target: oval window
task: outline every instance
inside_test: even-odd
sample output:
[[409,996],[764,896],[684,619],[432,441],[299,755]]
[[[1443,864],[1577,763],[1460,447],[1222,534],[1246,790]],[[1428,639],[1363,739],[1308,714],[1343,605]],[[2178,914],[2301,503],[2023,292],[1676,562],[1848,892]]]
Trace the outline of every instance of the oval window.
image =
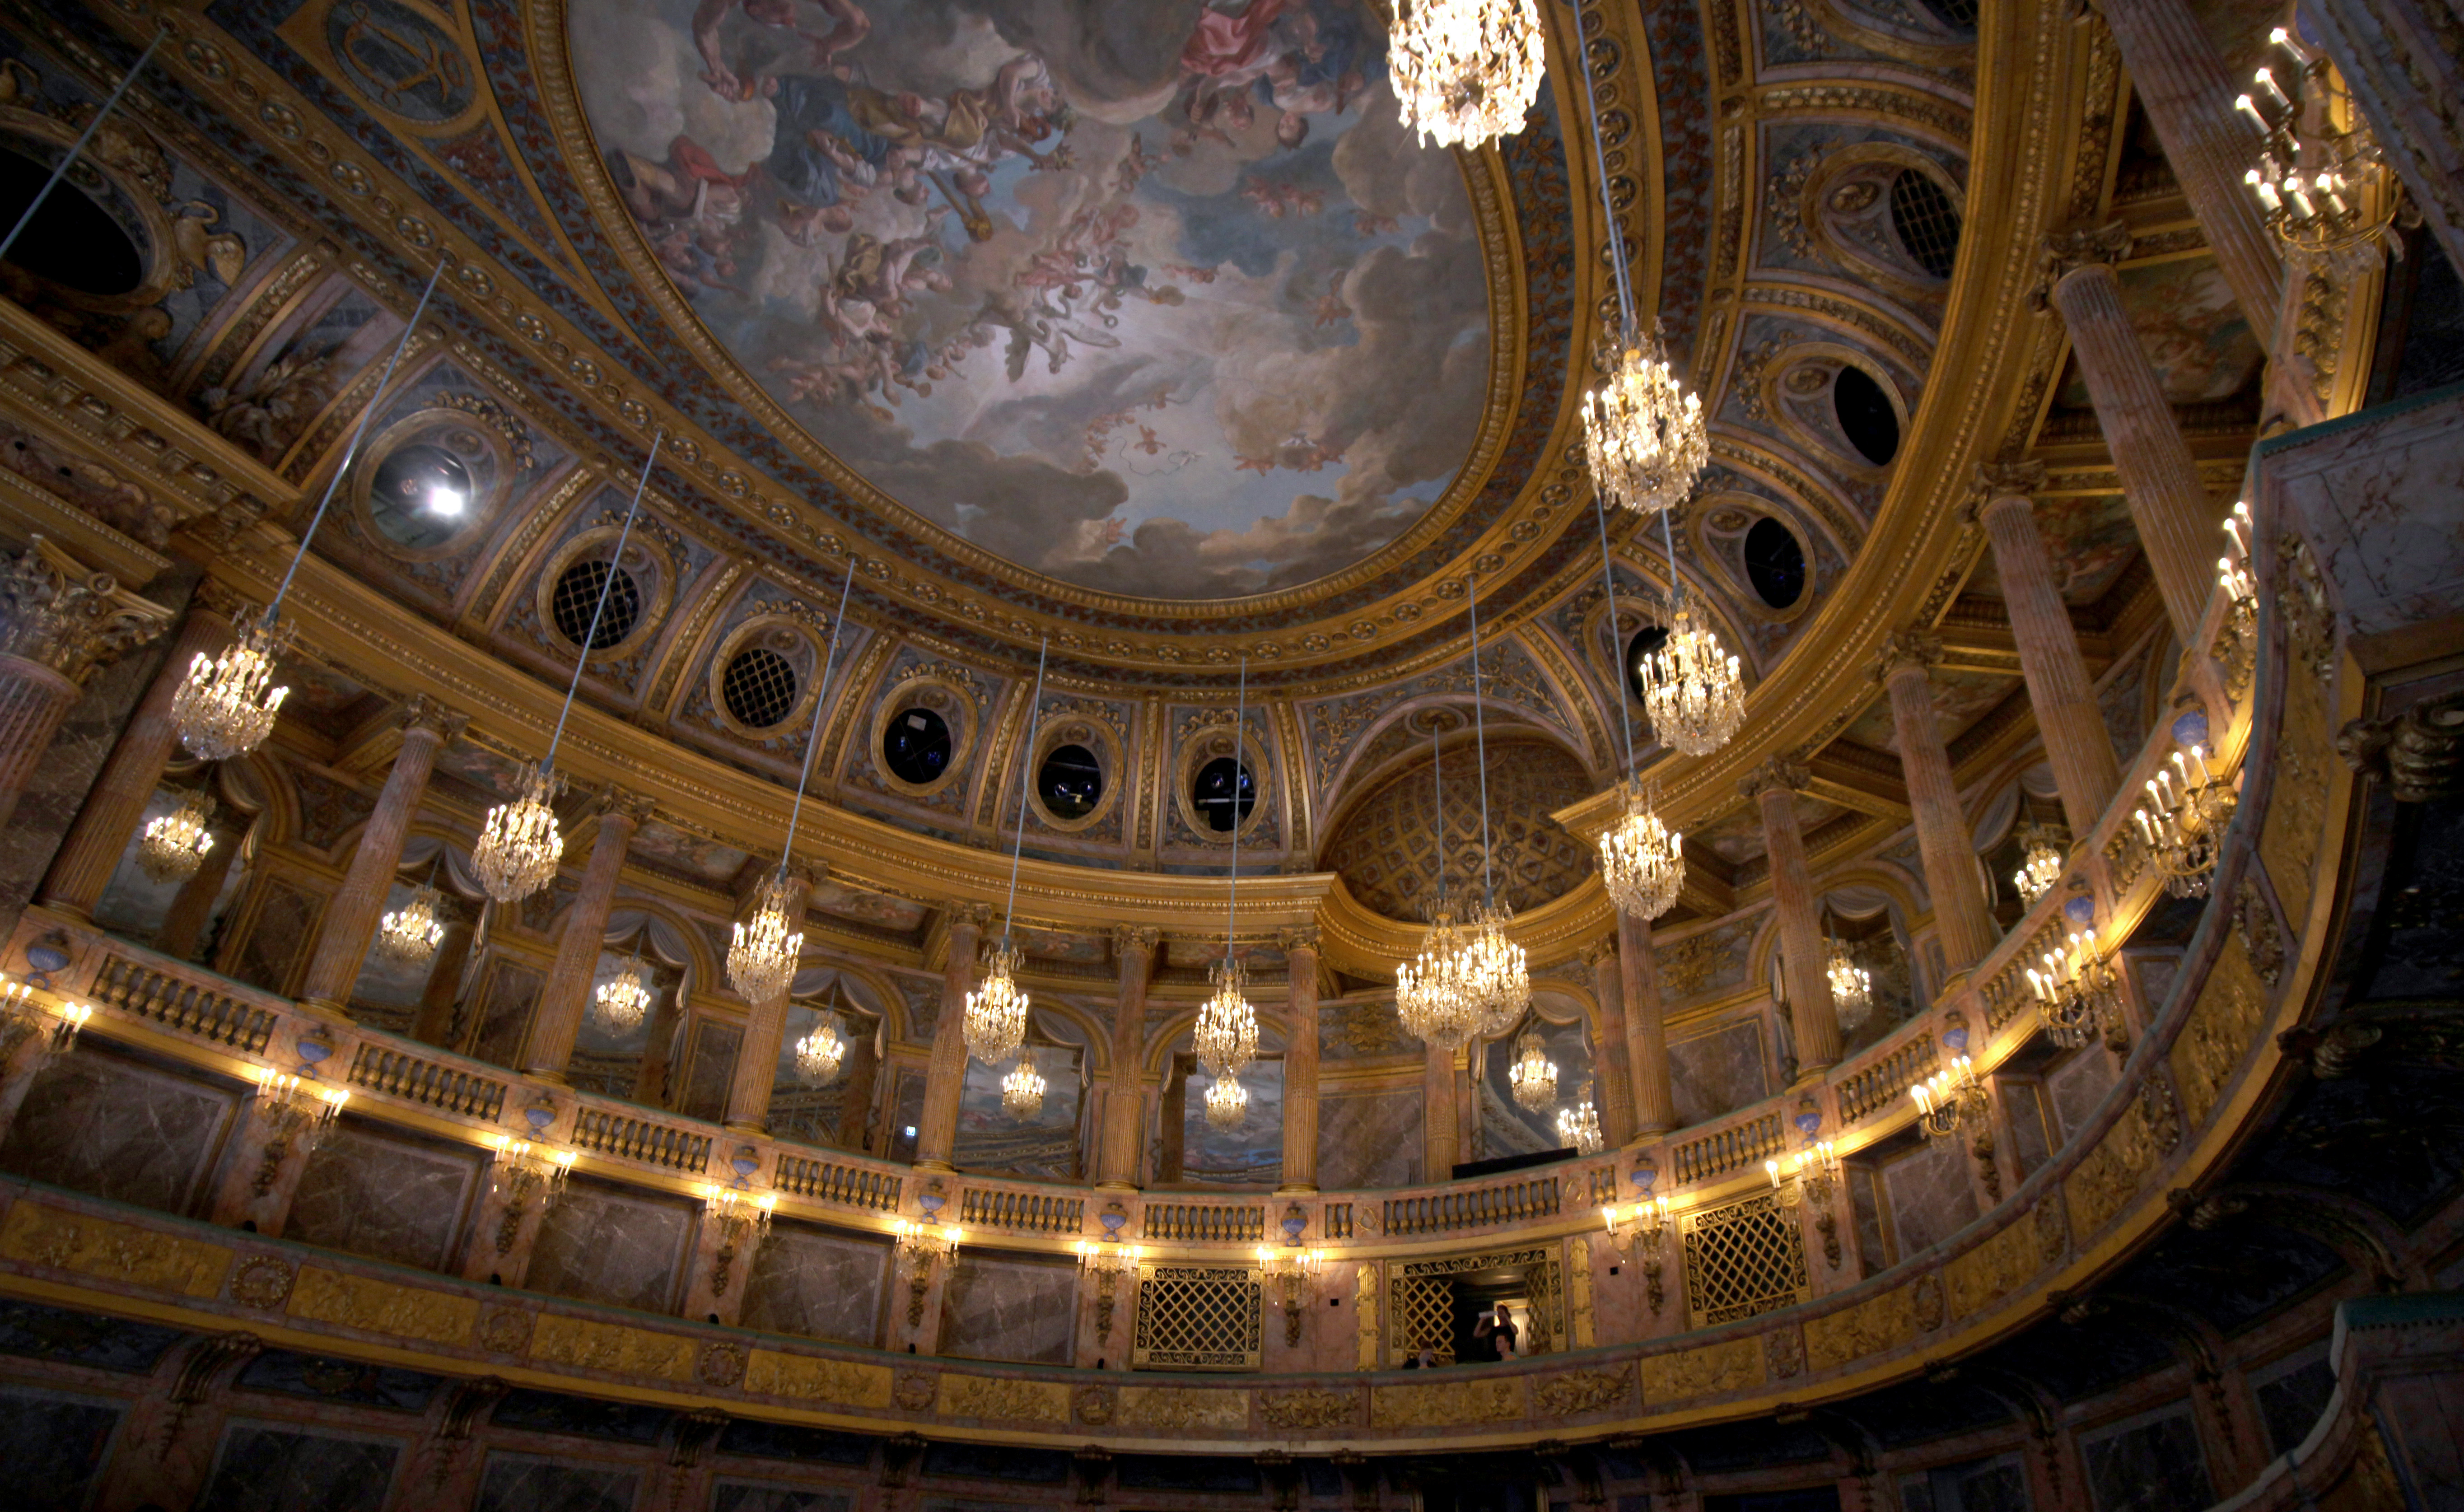
[[930,786],[946,773],[954,745],[949,726],[937,712],[921,707],[910,707],[893,716],[883,739],[883,760],[892,775],[912,786]]
[[1643,698],[1646,689],[1643,676],[1644,659],[1664,647],[1669,638],[1667,627],[1660,625],[1646,625],[1638,631],[1629,641],[1625,653],[1625,668],[1629,690],[1638,702]]
[[[45,197],[35,216],[11,251],[9,261],[26,272],[70,289],[99,296],[116,296],[135,291],[143,280],[143,256],[136,241],[99,204],[65,181]],[[0,150],[0,225],[13,226],[51,177],[49,169],[13,151]]]
[[1250,772],[1237,758],[1227,756],[1212,759],[1200,767],[1194,781],[1191,796],[1192,804],[1208,829],[1218,833],[1228,833],[1247,820],[1255,805],[1254,785]]
[[1894,459],[1900,439],[1899,421],[1890,401],[1879,383],[1859,366],[1841,366],[1833,383],[1834,410],[1842,431],[1859,454],[1878,468],[1889,464]]
[[1947,280],[1953,271],[1962,220],[1947,194],[1929,175],[1912,168],[1903,168],[1893,179],[1890,189],[1890,215],[1893,229],[1913,260],[1935,278]]
[[[589,650],[602,651],[622,644],[639,623],[642,602],[640,587],[630,573],[595,559],[573,562],[560,575],[551,602],[551,614],[558,630],[578,646],[587,638]],[[599,604],[604,587],[605,602],[603,610]]]
[[1056,820],[1072,821],[1087,817],[1096,809],[1104,790],[1103,774],[1096,756],[1085,746],[1072,743],[1056,746],[1045,757],[1037,776],[1038,792],[1046,809]]
[[[385,538],[417,551],[445,545],[461,531],[473,504],[473,482],[468,466],[443,447],[428,442],[416,442],[397,448],[376,466],[368,499],[369,517]],[[579,629],[568,636],[579,642]]]
[[795,669],[784,656],[762,646],[740,650],[730,662],[722,676],[722,696],[730,715],[747,728],[767,729],[783,721],[794,707],[799,682]]
[[1749,580],[1756,594],[1771,607],[1784,609],[1796,603],[1804,591],[1806,573],[1805,554],[1795,536],[1776,519],[1767,516],[1757,521],[1747,534],[1743,545],[1743,555]]

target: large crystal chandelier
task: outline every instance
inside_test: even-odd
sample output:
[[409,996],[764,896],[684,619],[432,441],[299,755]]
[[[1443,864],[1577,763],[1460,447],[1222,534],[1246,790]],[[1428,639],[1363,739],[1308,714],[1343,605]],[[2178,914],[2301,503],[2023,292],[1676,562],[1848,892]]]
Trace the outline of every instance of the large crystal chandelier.
[[235,620],[236,641],[218,657],[198,653],[171,702],[170,716],[182,744],[209,762],[226,760],[253,751],[270,734],[289,689],[274,686],[275,659],[288,648],[288,636],[277,622],[281,603],[363,440],[370,422],[385,405],[394,373],[408,348],[447,265],[440,260],[401,335],[377,385],[362,408],[349,442],[297,543],[284,578],[261,613],[244,613]]
[[415,965],[429,959],[447,932],[440,917],[443,896],[430,883],[418,886],[403,908],[384,913],[373,947],[380,959],[397,965]]
[[1519,1040],[1515,1058],[1507,1066],[1512,1098],[1518,1106],[1536,1112],[1556,1103],[1558,1090],[1558,1068],[1547,1055],[1542,1038],[1535,1027],[1526,1030]]
[[1388,41],[1388,72],[1405,124],[1418,130],[1423,142],[1477,148],[1499,137],[1519,131],[1546,71],[1541,24],[1531,0],[1399,0]]
[[[1195,1047],[1202,1065],[1220,1081],[1236,1078],[1256,1055],[1259,1037],[1256,1016],[1244,994],[1246,971],[1234,954],[1241,835],[1241,825],[1233,825],[1231,866],[1226,887],[1227,905],[1225,949],[1222,959],[1209,970],[1214,991],[1199,1011],[1195,1033]],[[1236,744],[1245,727],[1245,655],[1241,659],[1234,728]]]
[[1865,1020],[1872,1007],[1871,973],[1857,964],[1847,943],[1835,936],[1828,943],[1826,973],[1839,1025],[1844,1029],[1854,1029]]
[[157,884],[184,882],[197,873],[213,843],[208,824],[214,810],[214,800],[201,788],[188,793],[177,810],[150,821],[144,827],[140,840],[138,859],[141,871]]
[[1576,1105],[1557,1112],[1556,1125],[1559,1136],[1565,1145],[1585,1155],[1597,1153],[1605,1147],[1591,1083],[1585,1083],[1578,1091]]
[[1604,886],[1617,909],[1639,920],[1650,920],[1665,912],[1676,903],[1685,876],[1681,835],[1663,825],[1645,794],[1629,787],[1623,819],[1604,831],[1599,840],[1600,865]]
[[1472,700],[1474,709],[1483,850],[1483,903],[1471,914],[1472,936],[1463,952],[1457,976],[1481,1015],[1480,1034],[1497,1034],[1521,1018],[1530,1002],[1530,981],[1525,951],[1508,938],[1504,928],[1511,919],[1511,909],[1495,898],[1487,795],[1476,578],[1466,574],[1466,594],[1471,638]]
[[810,1085],[826,1085],[835,1080],[840,1071],[847,1046],[835,1014],[824,1014],[816,1026],[796,1041],[794,1048],[795,1062],[799,1075]]
[[1041,1112],[1046,1085],[1045,1080],[1034,1064],[1030,1052],[1023,1047],[1016,1063],[1002,1079],[1001,1085],[1003,1109],[1014,1119],[1027,1119]]
[[1204,1097],[1205,1117],[1211,1127],[1226,1132],[1239,1129],[1244,1123],[1248,1100],[1246,1089],[1236,1076],[1219,1076],[1209,1086]]
[[1681,603],[1675,611],[1662,647],[1644,656],[1639,673],[1644,684],[1643,702],[1659,738],[1677,751],[1689,756],[1705,756],[1724,746],[1742,725],[1745,710],[1740,660],[1725,653],[1714,631],[1696,625],[1690,611]]
[[[985,972],[979,987],[966,996],[962,1027],[968,1053],[990,1067],[1010,1060],[1023,1042],[1032,998],[1016,981],[1023,958],[1011,937],[1027,800],[1027,775],[1035,763],[1022,760],[1019,805],[1014,835],[1013,861],[1001,939],[984,955]],[[1041,695],[1049,638],[1039,650],[1038,671],[1029,706],[1029,720],[1021,750],[1034,750],[1041,711]]]
[[1445,856],[1441,732],[1433,725],[1431,734],[1437,872],[1437,903],[1421,953],[1415,961],[1397,965],[1396,1007],[1405,1030],[1434,1048],[1449,1052],[1468,1042],[1484,1018],[1460,977],[1463,940],[1445,900]]
[[2019,837],[2023,849],[2021,865],[2013,874],[2013,883],[2026,904],[2032,906],[2049,892],[2060,877],[2064,857],[2052,832],[2043,827],[2032,824],[2024,827]]
[[646,1020],[654,997],[642,974],[637,951],[617,976],[598,988],[594,997],[600,1019],[610,1032],[619,1036],[628,1035]]
[[764,1004],[785,995],[801,957],[803,934],[791,926],[791,915],[802,911],[797,884],[789,878],[783,861],[780,870],[762,884],[752,918],[735,923],[733,940],[725,961],[729,983],[748,1003]]
[[1657,331],[1648,337],[1627,342],[1601,385],[1585,396],[1582,406],[1586,459],[1596,492],[1624,508],[1644,513],[1668,510],[1683,498],[1708,461],[1707,430],[1700,400],[1680,383]]

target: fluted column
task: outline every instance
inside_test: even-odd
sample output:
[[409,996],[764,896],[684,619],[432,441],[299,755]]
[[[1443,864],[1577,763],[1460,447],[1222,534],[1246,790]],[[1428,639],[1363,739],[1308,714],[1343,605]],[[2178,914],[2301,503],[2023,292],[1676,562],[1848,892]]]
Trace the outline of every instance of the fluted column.
[[467,724],[467,716],[449,711],[422,695],[415,695],[400,706],[401,744],[382,792],[355,847],[342,883],[327,908],[300,993],[303,1006],[336,1015],[343,1013],[395,880],[409,827],[421,804],[439,749]]
[[1793,799],[1811,780],[1803,764],[1775,756],[1740,782],[1740,792],[1758,804],[1780,930],[1780,937],[1800,1082],[1837,1063],[1842,1041],[1827,975],[1818,912]]
[[[766,1116],[776,1079],[787,996],[793,985],[791,980],[767,1001],[749,1005],[746,1026],[731,1084],[725,1125],[733,1131],[756,1134],[766,1132]],[[790,859],[785,871],[791,884],[786,908],[786,928],[790,934],[801,934],[808,909],[811,887],[820,880],[807,866]]]
[[976,984],[982,932],[990,910],[981,905],[962,905],[950,910],[942,996],[933,1040],[917,1137],[915,1165],[925,1169],[949,1171],[968,1054],[964,1038],[964,1000]]
[[2046,256],[2051,303],[2060,312],[2129,509],[2176,637],[2192,646],[2214,579],[2220,536],[2195,463],[2150,361],[2122,304],[2114,265],[2128,248],[2129,231],[2119,223],[2048,237]]
[[654,806],[649,799],[612,788],[599,797],[591,847],[575,900],[567,911],[555,957],[533,1019],[523,1066],[528,1073],[561,1084],[589,1003],[608,919],[630,841]]
[[232,636],[227,603],[209,583],[199,587],[165,663],[135,710],[96,779],[47,874],[39,900],[45,907],[89,920],[174,755],[178,734],[170,717],[171,703],[196,656],[217,654]]
[[2117,761],[2065,603],[2056,584],[2051,559],[2033,516],[2032,492],[2043,482],[2042,463],[1989,465],[1981,470],[1976,515],[1987,532],[2032,707],[2073,835],[2084,837],[2092,832],[2120,783]]
[[1948,972],[1958,973],[1972,966],[1998,942],[1999,934],[1988,909],[1979,866],[1936,714],[1928,669],[1943,658],[1941,638],[1913,625],[1893,633],[1877,672],[1887,690],[1923,868]]
[[109,574],[92,572],[44,537],[33,536],[25,551],[0,574],[0,824],[8,821],[68,712],[96,672],[129,650],[157,639],[168,625],[170,612],[121,588]]
[[2203,25],[2185,0],[2101,0],[2101,9],[2167,159],[2235,299],[2262,347],[2273,344],[2284,274],[2278,252],[2244,175],[2255,164],[2260,138],[2248,121],[2238,116],[2233,101],[2245,89],[2234,81]]
[[1319,931],[1314,926],[1286,930],[1280,937],[1288,965],[1281,1192],[1313,1192],[1317,1190],[1319,1110],[1318,1077],[1319,1066],[1318,1006]]
[[449,897],[438,912],[446,929],[432,960],[410,1033],[413,1039],[444,1048],[452,1048],[455,1017],[478,926],[474,909],[458,899]]
[[1117,966],[1117,988],[1109,1052],[1110,1078],[1097,1159],[1098,1186],[1130,1190],[1137,1186],[1142,1163],[1144,1013],[1159,934],[1156,929],[1122,926],[1112,931]]
[[1424,1182],[1441,1182],[1450,1179],[1452,1166],[1462,1158],[1456,1091],[1459,1051],[1430,1045],[1425,1049],[1423,1074]]
[[1618,980],[1633,1090],[1633,1137],[1663,1132],[1677,1126],[1671,1071],[1666,1045],[1664,1012],[1650,923],[1618,913],[1615,975]]
[[1619,1148],[1634,1136],[1634,1087],[1629,1027],[1615,932],[1584,949],[1580,959],[1591,975],[1597,1008],[1594,1101],[1605,1148]]

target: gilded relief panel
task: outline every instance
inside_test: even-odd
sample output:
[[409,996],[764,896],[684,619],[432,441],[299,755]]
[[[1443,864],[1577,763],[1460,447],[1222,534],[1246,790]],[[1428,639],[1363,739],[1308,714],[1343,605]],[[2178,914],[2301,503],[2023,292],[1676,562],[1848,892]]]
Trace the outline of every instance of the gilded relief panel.
[[1748,1337],[1667,1354],[1647,1357],[1642,1363],[1642,1388],[1645,1404],[1656,1405],[1694,1397],[1726,1393],[1763,1384],[1767,1378],[1766,1351],[1758,1338]]
[[2017,1289],[2037,1269],[2038,1258],[2034,1224],[2015,1224],[2005,1228],[1984,1243],[1953,1259],[1943,1267],[1947,1285],[1950,1317],[1963,1320],[1985,1305]]
[[2260,833],[2259,853],[2294,931],[2299,933],[2308,919],[2318,839],[2339,761],[2330,746],[2326,685],[2321,679],[2295,674],[2284,679],[2285,690],[2267,815]]
[[1807,1321],[1803,1326],[1808,1365],[1815,1370],[1828,1370],[1913,1342],[1917,1329],[1910,1289],[1901,1286],[1843,1310]]
[[2250,1052],[2264,1017],[2264,996],[2240,938],[2229,936],[2217,956],[2183,1031],[2170,1049],[2170,1061],[2186,1124],[2194,1128],[2206,1121],[2226,1084]]

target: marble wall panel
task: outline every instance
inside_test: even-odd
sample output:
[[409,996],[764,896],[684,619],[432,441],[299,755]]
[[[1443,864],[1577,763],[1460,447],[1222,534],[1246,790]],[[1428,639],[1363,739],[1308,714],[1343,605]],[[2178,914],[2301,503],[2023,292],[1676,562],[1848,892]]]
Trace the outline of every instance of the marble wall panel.
[[1871,1164],[1860,1159],[1846,1163],[1846,1189],[1849,1194],[1854,1230],[1861,1275],[1871,1277],[1888,1268],[1892,1262],[1881,1217],[1883,1200],[1879,1173]]
[[289,1238],[432,1271],[446,1269],[453,1259],[455,1240],[481,1183],[481,1158],[476,1150],[428,1140],[346,1117],[317,1148],[306,1164],[284,1233]]
[[653,1312],[668,1311],[679,1280],[693,1223],[693,1205],[577,1177],[570,1180],[561,1201],[542,1220],[525,1284],[531,1290]]
[[999,1257],[962,1250],[944,1289],[940,1339],[943,1353],[963,1358],[1061,1364],[1070,1361],[1077,1295],[1076,1265],[1017,1257]]
[[716,1485],[711,1512],[849,1512],[854,1503],[848,1492],[799,1488],[781,1484],[723,1479]]
[[2207,1507],[2214,1499],[2188,1403],[2176,1403],[2081,1440],[2087,1480],[2097,1512],[2153,1512],[2162,1508]]
[[2110,1059],[2101,1049],[2090,1046],[2046,1076],[2044,1082],[2053,1125],[2059,1144],[2068,1144],[2093,1116],[2113,1085],[2115,1075]]
[[2319,1355],[2255,1385],[2255,1394],[2273,1452],[2281,1456],[2299,1447],[2316,1427],[2327,1408],[2337,1385],[2333,1370],[2322,1350]]
[[149,1372],[183,1333],[148,1324],[62,1309],[24,1301],[0,1301],[0,1351],[31,1358],[57,1360],[97,1369],[132,1373]]
[[234,978],[266,991],[288,997],[296,988],[295,976],[302,971],[327,899],[297,879],[268,876],[260,884],[260,897],[241,937],[222,953],[219,969]]
[[781,1220],[757,1255],[746,1282],[740,1321],[743,1326],[871,1347],[879,1342],[883,1294],[890,1262],[889,1246],[808,1225]]
[[1759,1019],[1729,1022],[1707,1033],[1670,1042],[1669,1051],[1674,1106],[1680,1128],[1711,1120],[1771,1095]]
[[716,1451],[723,1455],[859,1466],[869,1464],[877,1439],[866,1436],[795,1425],[739,1418],[731,1420],[721,1433]]
[[40,1070],[0,1149],[0,1170],[162,1211],[185,1215],[194,1209],[240,1105],[241,1089],[199,1082],[97,1047],[84,1040],[76,1050]]
[[88,1505],[90,1488],[122,1412],[118,1406],[38,1391],[0,1389],[0,1465],[7,1468],[10,1505],[23,1512],[81,1512]]
[[474,1512],[633,1512],[640,1474],[631,1468],[588,1468],[532,1456],[491,1451]]
[[295,1512],[305,1507],[323,1512],[381,1512],[405,1446],[398,1440],[316,1435],[242,1422],[227,1427],[207,1490],[195,1504],[198,1512]]
[[302,1354],[278,1348],[264,1350],[249,1363],[236,1383],[242,1390],[315,1399],[412,1413],[422,1412],[444,1383],[444,1378],[398,1368]]
[[1882,1169],[1882,1186],[1897,1244],[1897,1257],[1903,1261],[1935,1244],[1976,1219],[1979,1211],[1968,1172],[1966,1150],[1958,1140],[1926,1140],[1919,1149],[1888,1162]]
[[2000,1082],[2000,1096],[2012,1128],[2013,1148],[2011,1153],[2020,1179],[2041,1167],[2049,1157],[2054,1139],[2045,1108],[2042,1083],[2030,1079],[2013,1079]]
[[684,1116],[713,1121],[724,1119],[730,1085],[743,1032],[739,1026],[697,1015],[693,1021],[687,1066],[674,1106]]
[[1401,1091],[1326,1093],[1319,1104],[1320,1183],[1328,1189],[1358,1189],[1416,1185],[1425,1179],[1420,1093],[1416,1087]]

